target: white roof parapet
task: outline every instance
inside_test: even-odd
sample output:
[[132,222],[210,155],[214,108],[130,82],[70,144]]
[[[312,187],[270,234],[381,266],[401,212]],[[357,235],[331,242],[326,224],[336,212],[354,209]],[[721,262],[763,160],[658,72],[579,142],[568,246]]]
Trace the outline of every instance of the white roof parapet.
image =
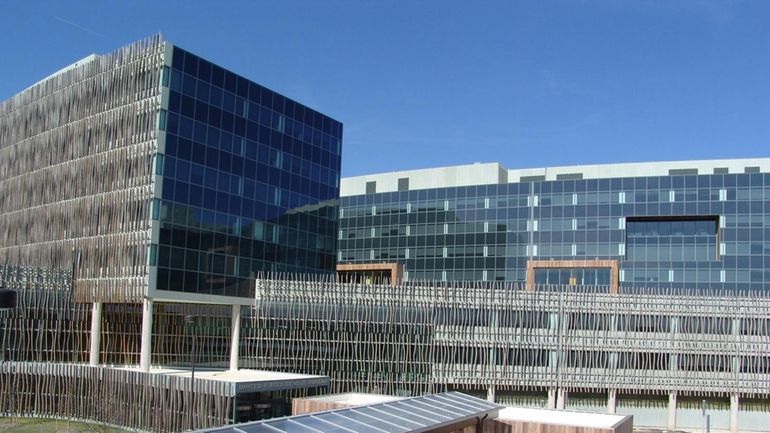
[[[229,370],[199,368],[195,373],[196,381],[207,381],[214,383],[224,384],[228,390],[231,396],[244,393],[274,391],[307,388],[328,387],[331,379],[327,376],[247,369]],[[154,376],[164,376],[184,378],[192,377],[192,371],[186,368],[166,367],[154,367],[148,373]],[[134,366],[112,367],[112,368],[130,371],[140,371]]]
[[[376,182],[376,193],[398,191],[399,179],[408,178],[409,190],[510,183],[535,180],[553,180],[574,178],[595,179],[630,177],[663,176],[674,174],[713,174],[715,170],[732,174],[743,173],[749,168],[755,168],[764,173],[770,172],[770,158],[746,158],[742,159],[726,159],[602,164],[520,169],[506,169],[499,163],[483,163],[445,167],[391,172],[351,177],[341,179],[340,196],[365,195],[367,183]],[[669,173],[673,170],[678,173]]]
[[520,182],[522,177],[535,176],[545,176],[545,180],[557,180],[557,176],[562,175],[581,174],[583,179],[595,179],[629,177],[662,176],[670,175],[669,170],[697,170],[697,174],[714,174],[714,169],[726,169],[730,174],[743,173],[747,167],[758,167],[760,172],[770,172],[770,158],[753,158],[749,159],[732,159],[673,161],[603,164],[566,166],[557,167],[526,169],[514,169],[508,170],[508,179],[510,183]]
[[366,183],[376,181],[376,192],[391,192],[398,191],[398,180],[402,178],[409,178],[409,190],[478,185],[507,183],[507,171],[500,163],[476,163],[474,164],[435,168],[412,170],[359,176],[341,179],[340,192],[341,196],[361,195],[366,193]]
[[631,416],[627,415],[556,410],[520,407],[507,407],[500,410],[497,420],[502,421],[513,421],[529,423],[559,425],[569,426],[575,428],[582,428],[608,430],[627,422],[632,422]]

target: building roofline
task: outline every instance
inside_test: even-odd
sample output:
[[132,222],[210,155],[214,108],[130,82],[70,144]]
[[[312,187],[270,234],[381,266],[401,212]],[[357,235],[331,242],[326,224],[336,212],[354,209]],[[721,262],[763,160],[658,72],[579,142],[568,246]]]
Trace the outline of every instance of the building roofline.
[[376,182],[376,193],[398,191],[398,179],[409,178],[409,190],[493,184],[515,183],[531,181],[546,181],[566,179],[606,179],[613,178],[725,173],[736,174],[757,170],[765,173],[770,172],[770,158],[738,158],[728,159],[669,161],[575,165],[535,168],[507,169],[499,163],[481,163],[413,170],[398,171],[341,178],[340,196],[349,196],[366,194],[366,183]]
[[47,76],[39,80],[31,85],[27,87],[19,93],[22,93],[46,81],[62,74],[70,70],[74,69],[90,62],[98,59],[101,55],[93,53],[71,64],[66,66]]

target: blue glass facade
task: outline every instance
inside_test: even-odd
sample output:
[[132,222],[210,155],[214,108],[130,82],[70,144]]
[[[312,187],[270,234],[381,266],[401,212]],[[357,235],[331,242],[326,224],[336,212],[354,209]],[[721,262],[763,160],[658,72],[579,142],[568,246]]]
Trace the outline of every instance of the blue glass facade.
[[[341,197],[338,259],[340,263],[368,263],[397,262],[404,265],[405,278],[454,281],[526,281],[527,262],[549,260],[617,260],[619,286],[754,290],[770,290],[770,173],[739,173],[593,179],[554,180],[376,193]],[[537,272],[536,283],[552,279],[568,284],[582,281],[603,282],[608,278],[603,270],[553,270]]]
[[342,124],[259,85],[174,46],[172,64],[164,68],[162,82],[168,94],[168,109],[160,113],[160,129],[165,131],[165,151],[157,156],[155,170],[162,179],[162,197],[153,202],[153,218],[159,222],[159,241],[151,247],[151,264],[157,266],[157,289],[229,296],[253,296],[253,275],[264,272],[332,273],[335,262]]

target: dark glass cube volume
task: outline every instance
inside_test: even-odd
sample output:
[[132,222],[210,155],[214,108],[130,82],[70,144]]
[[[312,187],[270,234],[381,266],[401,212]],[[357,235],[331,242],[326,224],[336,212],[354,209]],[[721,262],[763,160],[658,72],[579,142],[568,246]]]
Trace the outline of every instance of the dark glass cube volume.
[[333,273],[335,264],[342,124],[322,114],[174,46],[171,68],[164,69],[163,84],[168,87],[168,110],[161,113],[160,129],[165,131],[165,151],[157,158],[156,175],[162,176],[162,198],[154,203],[154,216],[159,222],[160,231],[158,243],[152,245],[151,264],[157,266],[157,289],[215,295],[244,297],[253,296],[253,277],[264,272]]

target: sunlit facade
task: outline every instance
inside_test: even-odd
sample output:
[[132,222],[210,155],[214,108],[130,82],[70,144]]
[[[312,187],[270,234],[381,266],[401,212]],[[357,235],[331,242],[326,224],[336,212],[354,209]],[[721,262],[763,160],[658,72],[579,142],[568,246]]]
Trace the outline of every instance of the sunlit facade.
[[346,178],[342,184],[338,260],[340,264],[396,263],[403,266],[404,280],[470,281],[498,281],[566,285],[609,285],[620,287],[688,288],[768,291],[770,285],[770,159],[753,159],[563,167],[525,170],[506,170],[498,164],[481,164]]

